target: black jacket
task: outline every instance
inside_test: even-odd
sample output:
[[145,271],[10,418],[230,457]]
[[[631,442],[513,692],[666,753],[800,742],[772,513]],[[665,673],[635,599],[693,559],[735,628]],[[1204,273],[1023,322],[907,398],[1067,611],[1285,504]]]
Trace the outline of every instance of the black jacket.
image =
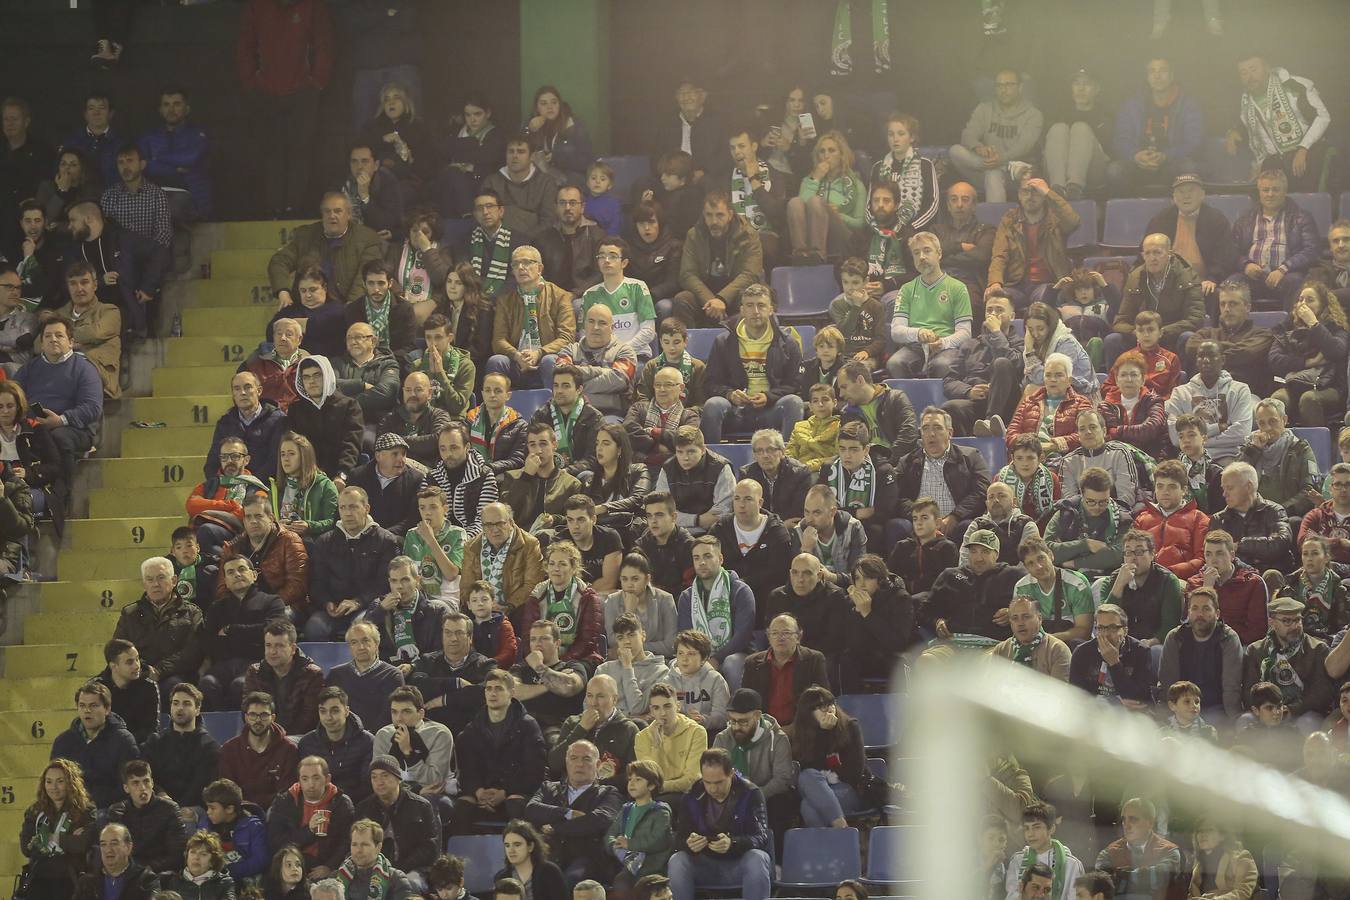
[[[748,376],[743,364],[736,330],[742,320],[738,317],[726,323],[722,333],[718,334],[710,351],[705,378],[706,395],[724,397],[734,390],[745,390],[748,386]],[[802,351],[796,340],[789,336],[774,315],[770,321],[771,339],[765,365],[768,385],[767,395],[770,408],[783,397],[796,392],[802,364]]]
[[298,398],[288,407],[287,424],[290,430],[307,437],[315,448],[318,466],[330,479],[347,478],[357,465],[362,441],[364,422],[360,407],[355,399],[334,393],[327,398],[321,410],[306,398]]
[[153,666],[160,680],[173,676],[188,679],[194,678],[203,655],[203,618],[200,608],[173,595],[161,611],[143,594],[140,600],[123,607],[113,637],[131,641],[139,649],[143,664]]
[[1021,350],[1011,345],[1008,336],[1002,332],[988,333],[980,323],[978,333],[962,345],[959,351],[959,361],[943,378],[943,395],[949,399],[967,399],[972,388],[979,385],[989,385],[995,360],[1003,358],[1020,364]]
[[[96,269],[99,300],[125,310],[141,302],[134,297],[137,290],[153,295],[158,292],[172,264],[170,250],[152,239],[123,228],[114,220],[105,218],[103,232],[100,238],[84,242],[72,241],[63,247],[57,271],[62,273],[75,261],[88,261]],[[108,284],[103,277],[108,272],[117,272],[116,284]],[[59,292],[65,287],[62,274]]]
[[[133,860],[131,864],[124,874],[126,880],[119,900],[150,900],[161,887],[160,879],[155,872]],[[98,867],[93,871],[80,877],[77,882],[73,900],[104,900],[102,867]]]
[[582,728],[579,714],[566,719],[548,756],[548,769],[550,777],[557,779],[566,779],[566,751],[576,740],[588,740],[595,744],[600,752],[602,761],[608,756],[616,761],[615,776],[603,782],[626,792],[627,778],[626,765],[634,759],[634,741],[640,725],[616,708],[611,717],[590,731]]
[[691,584],[693,578],[692,557],[693,536],[678,524],[663,546],[658,544],[650,532],[644,532],[637,542],[636,548],[647,556],[652,566],[652,584],[676,597]]
[[[603,416],[596,407],[586,402],[573,427],[570,458],[566,470],[574,476],[586,469],[597,465],[595,457],[595,444],[599,429],[604,422]],[[531,417],[530,424],[538,422],[552,424],[549,403],[538,408]]]
[[313,603],[338,602],[347,597],[354,597],[365,605],[388,592],[388,563],[401,552],[401,542],[390,532],[372,522],[358,537],[348,538],[340,525],[318,537],[310,562],[310,596]]
[[[1336,389],[1344,397],[1346,390],[1346,370],[1347,348],[1350,343],[1346,331],[1328,317],[1310,329],[1288,320],[1276,326],[1270,356],[1271,373],[1282,378],[1294,373],[1307,372],[1315,373],[1310,383],[1317,389]],[[1321,366],[1309,367],[1305,360],[1320,354],[1326,361]],[[1304,384],[1309,383],[1307,379],[1300,379]]]
[[[898,491],[895,472],[890,462],[873,454],[872,460],[876,481],[873,504],[874,514],[863,524],[869,526],[874,524],[880,526],[897,515]],[[830,485],[833,474],[834,459],[823,464],[815,478],[817,484]],[[839,508],[853,514],[859,509],[864,508],[858,503],[848,503],[846,497],[838,496]],[[835,488],[837,496],[843,492]]]
[[[720,541],[725,567],[739,576],[750,588],[755,597],[767,597],[775,589],[787,584],[787,567],[783,564],[793,556],[793,541],[791,535],[778,516],[772,513],[766,513],[767,521],[758,541],[747,553],[742,553],[736,531],[734,515],[722,516],[709,533]],[[756,617],[756,629],[768,627],[761,611]]]
[[[550,836],[551,857],[561,866],[568,866],[576,860],[586,860],[588,875],[599,875],[608,867],[604,836],[622,806],[623,800],[617,788],[603,783],[594,783],[569,803],[567,780],[545,782],[535,791],[526,808],[524,818],[540,829],[547,825],[553,827]],[[568,814],[572,809],[586,814],[569,819]]]
[[216,664],[228,659],[244,659],[255,663],[263,658],[263,630],[269,622],[287,619],[286,605],[278,595],[260,591],[255,583],[241,601],[232,591],[216,599],[209,608],[204,629],[207,656]]
[[138,745],[117,713],[110,713],[105,726],[92,742],[86,740],[84,727],[78,717],[73,719],[69,728],[57,736],[52,746],[50,758],[66,758],[78,764],[84,776],[86,789],[97,808],[106,808],[125,796],[121,786],[121,768],[124,763],[139,756]]
[[[1195,232],[1195,239],[1205,264],[1207,280],[1220,282],[1237,268],[1238,252],[1233,242],[1231,224],[1223,213],[1205,203],[1198,211]],[[1179,213],[1175,205],[1169,204],[1155,215],[1147,224],[1143,234],[1163,233],[1175,243]]]
[[[904,456],[914,451],[919,445],[919,435],[917,419],[913,405],[905,391],[882,385],[883,390],[876,398],[877,427],[884,439],[891,443],[889,459],[893,465]],[[859,407],[851,404],[844,407],[841,417],[841,426],[852,421],[860,421],[868,425],[866,416]],[[874,459],[879,447],[873,446]]]
[[[709,184],[714,180],[707,176],[725,173],[730,163],[727,149],[728,131],[721,119],[706,108],[695,122],[689,124],[689,145],[695,168],[704,170]],[[650,157],[654,160],[669,152],[681,150],[683,145],[684,120],[678,110],[668,108],[650,131]]]
[[[410,624],[413,640],[420,654],[436,652],[435,648],[442,646],[441,636],[442,622],[450,609],[443,601],[429,598],[420,590]],[[393,633],[393,618],[389,611],[384,610],[378,598],[371,603],[364,616],[365,620],[377,628],[380,635],[380,658],[392,664],[398,664],[410,661],[399,656]]]
[[310,756],[320,756],[328,762],[332,782],[345,794],[358,803],[372,792],[368,775],[369,765],[373,751],[373,735],[365,729],[361,717],[350,710],[342,738],[337,742],[330,742],[322,726],[305,734],[298,742],[298,752],[301,759]]
[[[331,813],[324,837],[317,836],[307,825],[302,825],[303,797],[297,782],[289,788],[279,792],[271,804],[266,817],[268,846],[278,848],[292,843],[306,853],[307,868],[320,864],[336,870],[347,857],[350,845],[349,836],[352,823],[356,821],[354,806],[350,798],[338,790],[327,806]],[[314,848],[315,855],[311,857],[307,852],[309,848]]]
[[417,493],[425,483],[425,476],[409,466],[386,487],[382,487],[376,466],[376,462],[372,460],[354,470],[348,480],[347,485],[360,487],[366,491],[370,502],[370,515],[378,523],[400,539],[420,522],[420,516],[417,506]]
[[614,529],[623,535],[625,546],[629,546],[636,531],[645,521],[645,510],[642,499],[652,490],[652,479],[649,468],[645,463],[637,462],[629,466],[622,479],[615,479],[622,483],[614,489],[622,496],[609,496],[599,463],[576,474],[582,484],[583,492],[599,505],[604,504],[606,508],[597,519],[597,524]]
[[512,699],[499,743],[489,727],[487,709],[481,709],[457,738],[460,796],[471,796],[478,788],[501,788],[509,795],[530,796],[545,779],[546,750],[538,723],[528,715],[520,701]]
[[1252,506],[1245,515],[1226,507],[1212,514],[1209,531],[1226,530],[1237,542],[1237,557],[1260,571],[1269,567],[1290,572],[1293,562],[1294,536],[1288,520],[1288,513],[1282,506],[1266,499],[1258,494]]
[[445,725],[458,735],[483,706],[482,680],[497,666],[494,658],[471,650],[460,668],[453,670],[447,662],[443,651],[422,654],[413,664],[413,670],[406,682],[422,691],[424,700],[441,697],[445,706],[428,712],[432,719]]
[[670,299],[680,290],[679,273],[683,252],[683,237],[663,221],[656,241],[648,244],[637,235],[635,227],[630,227],[625,236],[629,244],[629,264],[625,272],[628,276],[643,281],[647,284],[653,300]]
[[841,656],[857,656],[875,659],[896,658],[916,640],[916,615],[913,600],[899,580],[882,585],[874,596],[871,612],[864,618],[850,602],[843,616],[837,653]]
[[108,811],[108,822],[124,824],[130,831],[133,843],[133,858],[153,871],[164,872],[182,867],[186,839],[179,817],[179,805],[163,795],[154,795],[144,807],[136,807],[129,798],[113,804]]
[[181,806],[202,806],[202,790],[218,777],[220,746],[202,725],[199,717],[193,732],[179,733],[170,727],[149,737],[141,748],[141,756],[150,764],[157,789],[161,789]]
[[766,621],[785,613],[795,616],[801,630],[801,640],[804,645],[820,651],[828,657],[835,655],[843,635],[843,622],[852,605],[841,587],[823,581],[805,597],[797,595],[790,584],[774,590],[762,604],[757,600],[757,608],[763,604]]
[[[990,482],[990,472],[984,457],[974,448],[951,443],[943,463],[943,478],[955,503],[952,513],[959,522],[972,519],[985,512],[985,495]],[[896,466],[896,478],[898,489],[898,506],[896,515],[902,518],[912,518],[912,504],[918,499],[925,466],[925,451],[920,447],[899,460]]]
[[770,484],[759,463],[752,461],[741,469],[739,477],[752,479],[760,484],[763,489],[762,508],[774,513],[783,521],[802,518],[806,494],[816,481],[816,474],[795,458],[785,457],[780,463],[776,479]]
[[[1121,650],[1119,663],[1108,668],[1115,690],[1121,698],[1151,703],[1155,678],[1150,651],[1137,639],[1127,636]],[[1090,640],[1078,646],[1072,653],[1069,677],[1070,684],[1095,696],[1099,694],[1101,669],[1103,661],[1097,640]]]
[[397,868],[404,872],[425,871],[436,859],[442,848],[442,830],[438,815],[428,799],[409,790],[406,785],[400,785],[399,794],[392,806],[386,806],[372,793],[356,806],[357,819],[370,819],[380,824],[384,831],[383,855]]
[[933,586],[923,619],[926,625],[933,627],[938,619],[944,619],[952,634],[977,634],[1000,641],[1012,636],[1009,625],[995,625],[992,620],[995,613],[1009,604],[1015,584],[1027,573],[1019,566],[1010,566],[1000,562],[980,576],[968,566],[960,566],[948,569],[941,574]]
[[407,456],[420,462],[425,466],[433,466],[440,461],[438,449],[438,433],[451,422],[451,415],[443,409],[430,404],[415,418],[410,418],[406,407],[401,403],[396,405],[382,417],[378,424],[378,434],[392,433],[402,435],[408,444]]
[[588,288],[600,282],[601,278],[595,258],[598,249],[605,236],[605,230],[596,224],[583,221],[578,227],[570,242],[562,235],[560,224],[548,228],[536,236],[534,242],[543,260],[543,269],[549,280],[574,296],[578,296]]
[[[401,365],[406,365],[408,354],[414,349],[418,335],[415,314],[411,305],[391,296],[388,327],[389,333],[388,346],[380,345],[383,349],[399,358]],[[364,296],[350,300],[344,305],[345,327],[349,329],[353,324],[367,322]]]
[[220,447],[226,438],[239,438],[245,442],[250,456],[249,470],[264,483],[278,475],[277,454],[281,437],[288,429],[286,414],[272,401],[263,399],[261,403],[261,410],[251,423],[244,424],[236,407],[232,407],[217,420],[204,468],[205,478],[218,477],[220,470]]
[[124,688],[119,688],[114,684],[109,665],[96,679],[108,687],[112,695],[112,708],[123,720],[126,726],[139,745],[144,743],[156,730],[159,724],[160,696],[158,684],[144,676],[130,683]]

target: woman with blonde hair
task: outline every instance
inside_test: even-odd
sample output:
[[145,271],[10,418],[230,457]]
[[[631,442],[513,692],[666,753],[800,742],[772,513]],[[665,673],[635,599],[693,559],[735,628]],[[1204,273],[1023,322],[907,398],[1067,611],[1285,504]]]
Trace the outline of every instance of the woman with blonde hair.
[[420,186],[434,175],[435,157],[433,140],[424,120],[418,117],[413,96],[406,86],[397,82],[389,82],[382,87],[374,117],[362,131],[360,142],[369,147],[382,168],[393,173],[398,179],[405,196],[419,196]]
[[1339,418],[1346,405],[1346,373],[1347,349],[1350,344],[1346,315],[1340,303],[1325,284],[1315,281],[1304,283],[1287,319],[1275,328],[1275,338],[1271,348],[1269,363],[1271,373],[1284,379],[1283,385],[1270,396],[1284,403],[1292,425],[1307,427],[1327,426],[1330,420]]
[[97,837],[94,805],[87,792],[79,765],[65,758],[57,758],[48,762],[40,777],[35,800],[25,812],[20,837],[20,849],[29,860],[23,871],[24,896],[30,900],[66,900],[73,894],[76,878],[85,870],[88,854]]
[[814,265],[824,263],[827,258],[840,256],[851,243],[853,234],[864,227],[867,204],[867,188],[854,167],[854,155],[843,134],[831,130],[818,139],[812,152],[813,168],[803,179],[797,196],[788,201],[787,210],[794,265]]
[[278,449],[278,478],[270,479],[270,493],[274,516],[280,525],[300,536],[306,541],[307,547],[323,533],[333,528],[337,517],[337,490],[335,484],[318,467],[314,447],[308,438],[294,432],[287,432],[282,436]]
[[187,839],[185,849],[185,865],[183,869],[162,878],[162,888],[167,891],[175,891],[185,900],[235,900],[235,887],[233,879],[226,869],[225,855],[218,835],[208,830],[200,830]]

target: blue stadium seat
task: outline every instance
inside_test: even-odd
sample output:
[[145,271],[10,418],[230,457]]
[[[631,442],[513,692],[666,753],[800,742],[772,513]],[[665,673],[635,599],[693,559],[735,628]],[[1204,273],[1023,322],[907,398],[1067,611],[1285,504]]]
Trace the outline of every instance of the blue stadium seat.
[[982,202],[977,204],[976,211],[976,217],[978,221],[997,227],[1005,212],[1017,204],[1010,202],[996,203],[990,202]]
[[845,694],[837,697],[838,706],[858,721],[863,733],[864,744],[868,751],[889,749],[899,743],[901,727],[900,711],[896,706],[902,702],[902,695],[884,693],[880,694]]
[[941,379],[931,378],[922,379],[886,379],[885,384],[890,387],[903,390],[909,398],[914,407],[916,415],[921,414],[924,408],[931,405],[941,406],[945,399],[943,392]]
[[714,342],[717,336],[726,330],[722,328],[696,328],[688,330],[689,342],[688,351],[692,357],[707,361]]
[[463,887],[471,894],[480,894],[485,891],[490,893],[494,883],[494,875],[503,865],[502,837],[497,834],[463,835],[450,837],[445,850],[451,855],[465,859],[465,879]]
[[715,443],[706,445],[708,449],[726,458],[732,465],[738,478],[741,468],[753,461],[752,449],[750,444],[746,443],[735,444],[731,443]]
[[1246,194],[1225,194],[1221,195],[1210,195],[1206,197],[1205,203],[1223,213],[1231,225],[1250,207],[1253,201],[1251,196]]
[[1102,246],[1112,248],[1137,249],[1144,235],[1145,229],[1152,217],[1169,205],[1169,200],[1162,198],[1109,199],[1106,204]]
[[1291,193],[1287,196],[1292,200],[1302,209],[1312,215],[1317,224],[1318,234],[1324,236],[1328,234],[1332,220],[1332,196],[1327,193]]
[[1202,151],[1200,165],[1200,174],[1208,186],[1245,186],[1251,183],[1253,159],[1244,144],[1235,156],[1229,156],[1226,151],[1224,138],[1214,137],[1206,140]]
[[1296,435],[1306,440],[1312,447],[1320,471],[1325,475],[1333,463],[1333,444],[1330,430],[1325,427],[1296,427],[1291,429]]
[[779,317],[788,319],[821,316],[828,313],[830,302],[840,293],[841,289],[832,265],[798,267],[788,266],[779,266],[774,269],[771,278],[771,285],[777,297],[777,313]]
[[237,711],[222,711],[218,712],[202,712],[202,723],[205,730],[221,745],[241,733],[242,729],[242,714]]
[[959,445],[971,447],[979,451],[989,467],[991,475],[997,473],[1007,462],[1006,444],[1003,438],[997,437],[953,437],[952,442]]
[[777,888],[813,890],[832,888],[842,880],[860,878],[862,873],[860,837],[857,828],[841,828],[790,828],[785,835],[781,878],[775,881]]
[[303,642],[299,644],[301,650],[323,669],[325,676],[337,665],[352,661],[350,651],[345,642]]
[[615,195],[622,198],[627,197],[632,187],[638,182],[651,175],[651,160],[645,156],[610,156],[600,158],[600,161],[607,163],[614,170],[615,176],[612,190]]
[[1251,311],[1250,318],[1256,326],[1272,329],[1286,321],[1288,317],[1286,312],[1279,310],[1273,311]]
[[906,881],[904,866],[904,844],[914,835],[909,826],[880,826],[872,829],[869,840],[868,867],[864,881],[869,884],[896,884]]
[[1338,209],[1338,218],[1345,218],[1350,217],[1350,191],[1340,194]]
[[1098,243],[1098,225],[1099,215],[1096,201],[1088,199],[1071,201],[1071,205],[1080,217],[1080,226],[1067,236],[1066,248],[1070,250],[1081,249],[1087,247],[1096,247]]
[[509,405],[520,413],[521,417],[527,421],[531,418],[535,411],[551,400],[552,393],[551,389],[533,389],[517,390],[512,392]]
[[947,145],[940,146],[921,146],[916,149],[919,155],[936,163],[939,159],[945,159],[949,158],[950,147]]

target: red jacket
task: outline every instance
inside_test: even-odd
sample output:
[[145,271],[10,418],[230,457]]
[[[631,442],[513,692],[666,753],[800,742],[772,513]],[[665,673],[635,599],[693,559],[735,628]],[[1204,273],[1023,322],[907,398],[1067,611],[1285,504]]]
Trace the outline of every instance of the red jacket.
[[[1091,401],[1070,387],[1055,412],[1053,437],[1064,437],[1068,442],[1068,450],[1077,449],[1080,445],[1076,422],[1079,413],[1093,408]],[[1027,433],[1037,434],[1043,413],[1046,390],[1042,385],[1020,402],[1006,430],[1005,440],[1009,450],[1016,436]]]
[[245,89],[275,96],[288,96],[306,89],[322,90],[332,75],[334,52],[333,28],[325,0],[249,0],[242,13],[239,36],[236,47],[236,61],[240,82]]
[[272,401],[284,414],[292,402],[297,399],[296,380],[299,361],[309,354],[304,354],[289,366],[283,368],[273,356],[254,354],[240,367],[239,371],[249,371],[259,379],[261,398]]
[[[208,520],[229,528],[233,534],[238,534],[242,528],[243,512],[241,503],[228,497],[228,491],[221,483],[218,476],[206,482],[199,483],[193,490],[186,502],[186,510],[190,520],[194,520],[199,516],[206,515]],[[247,493],[260,493],[264,495],[268,493],[265,485],[246,470],[244,476],[253,489]]]
[[1350,524],[1342,525],[1337,524],[1331,500],[1327,500],[1309,512],[1303,519],[1299,530],[1297,543],[1300,548],[1306,536],[1310,534],[1320,535],[1328,539],[1333,560],[1342,563],[1350,563]]
[[[1265,637],[1268,631],[1268,590],[1260,575],[1254,568],[1242,563],[1237,563],[1234,574],[1226,583],[1216,586],[1219,598],[1219,618],[1237,633],[1244,647]],[[1202,584],[1201,575],[1195,574],[1186,581],[1187,593]]]
[[[1181,371],[1178,355],[1158,345],[1153,350],[1143,354],[1149,365],[1145,377],[1145,387],[1151,389],[1165,402],[1180,379]],[[1116,367],[1114,364],[1107,379],[1102,386],[1102,397],[1109,402],[1118,402],[1120,394],[1115,379]],[[1137,346],[1129,352],[1142,352]]]
[[1156,550],[1156,561],[1184,581],[1198,575],[1203,565],[1203,544],[1209,527],[1210,517],[1199,510],[1193,498],[1171,515],[1165,517],[1155,502],[1146,501],[1143,509],[1135,516],[1134,527],[1147,532],[1153,537]]
[[240,734],[226,742],[221,748],[219,763],[219,777],[231,779],[240,787],[245,801],[267,808],[278,793],[294,782],[299,761],[298,747],[286,735],[285,729],[274,722],[271,727],[272,735],[267,751],[260,754],[252,750],[249,744],[249,732],[246,726]]
[[[560,660],[577,660],[588,664],[593,669],[603,661],[603,657],[599,652],[599,638],[603,631],[603,621],[602,608],[598,596],[592,587],[585,585],[580,594],[576,631],[572,644],[560,653]],[[528,635],[534,622],[542,617],[543,601],[532,594],[524,605],[521,615],[520,634]]]

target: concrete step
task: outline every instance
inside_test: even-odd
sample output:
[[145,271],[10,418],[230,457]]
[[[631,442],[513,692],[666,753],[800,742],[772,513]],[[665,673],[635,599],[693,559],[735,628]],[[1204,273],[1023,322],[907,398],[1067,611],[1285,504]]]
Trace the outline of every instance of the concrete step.
[[241,249],[237,250],[216,250],[211,253],[210,262],[210,270],[212,278],[252,278],[265,280],[269,262],[276,249]]
[[[48,729],[49,737],[44,744],[14,745],[0,745],[0,779],[6,780],[10,778],[31,777],[34,772],[40,772],[50,757],[51,744],[57,734],[69,727],[72,716],[59,723],[43,723]],[[22,811],[10,824],[11,815],[7,809],[0,813],[0,833],[16,836],[20,834],[22,823]]]
[[[159,488],[98,488],[90,492],[88,516],[92,518],[105,518],[118,516],[132,510],[140,514],[155,516],[185,515],[185,502],[192,489],[185,481],[182,485]],[[201,478],[198,469],[193,477]]]
[[132,420],[162,422],[171,427],[179,427],[193,425],[214,425],[218,418],[233,406],[229,393],[214,393],[204,395],[160,396],[138,397],[133,399]]
[[185,523],[185,516],[170,516],[120,517],[96,519],[77,519],[67,523],[68,546],[79,551],[106,549],[123,549],[141,552],[153,550],[149,555],[157,555],[170,547],[172,530]]
[[264,307],[275,311],[276,301],[269,283],[264,274],[241,278],[223,278],[195,279],[185,283],[182,297],[186,305],[196,308],[233,308]]
[[91,644],[108,641],[113,635],[120,613],[120,607],[112,610],[86,614],[56,613],[40,612],[31,614],[24,619],[24,640],[36,643],[50,643],[66,641],[82,644]]
[[[70,721],[76,714],[76,709],[72,706],[68,708],[50,708],[38,710],[0,712],[0,746],[25,746],[38,745],[50,747],[57,733],[67,727]],[[53,730],[54,723],[59,723]],[[0,804],[1,812],[4,804]]]
[[215,307],[187,309],[183,312],[183,327],[185,336],[218,336],[247,337],[260,341],[275,310],[274,304],[265,304],[247,308]]
[[154,370],[151,379],[152,389],[155,394],[218,393],[222,390],[228,390],[231,379],[238,369],[238,364],[230,364],[224,365],[218,363],[211,365],[205,365],[186,367],[161,367]]
[[189,489],[201,480],[205,459],[205,452],[194,455],[160,456],[148,457],[127,457],[99,460],[96,464],[100,466],[101,483],[104,487],[128,489],[143,487],[162,487],[185,484]]
[[205,452],[209,449],[214,431],[214,424],[150,429],[128,428],[122,434],[122,455],[134,457],[152,457],[158,455],[178,455],[199,452]]
[[146,558],[169,553],[169,544],[151,544],[147,543],[144,549],[70,549],[62,550],[55,564],[55,575],[95,580],[106,579],[115,580],[139,575],[140,565]]
[[311,224],[312,220],[269,220],[222,223],[224,248],[229,249],[268,249],[273,250],[290,241],[294,229],[302,225]]
[[43,644],[28,644],[3,648],[3,669],[5,681],[18,678],[63,677],[70,675],[82,675],[86,679],[99,672],[106,666],[102,654],[102,645],[107,641],[101,641],[96,645],[76,645],[63,643]]
[[59,702],[74,704],[75,690],[89,678],[90,672],[82,670],[81,674],[19,679],[0,680],[0,709],[13,710],[48,708]]
[[137,578],[91,581],[62,581],[44,582],[39,585],[40,609],[43,614],[92,614],[106,612],[116,616],[122,607],[136,601],[143,592],[142,582]]
[[257,346],[258,341],[245,341],[239,337],[215,337],[186,337],[171,339],[167,342],[164,364],[168,366],[181,367],[206,366],[229,364],[239,365]]

